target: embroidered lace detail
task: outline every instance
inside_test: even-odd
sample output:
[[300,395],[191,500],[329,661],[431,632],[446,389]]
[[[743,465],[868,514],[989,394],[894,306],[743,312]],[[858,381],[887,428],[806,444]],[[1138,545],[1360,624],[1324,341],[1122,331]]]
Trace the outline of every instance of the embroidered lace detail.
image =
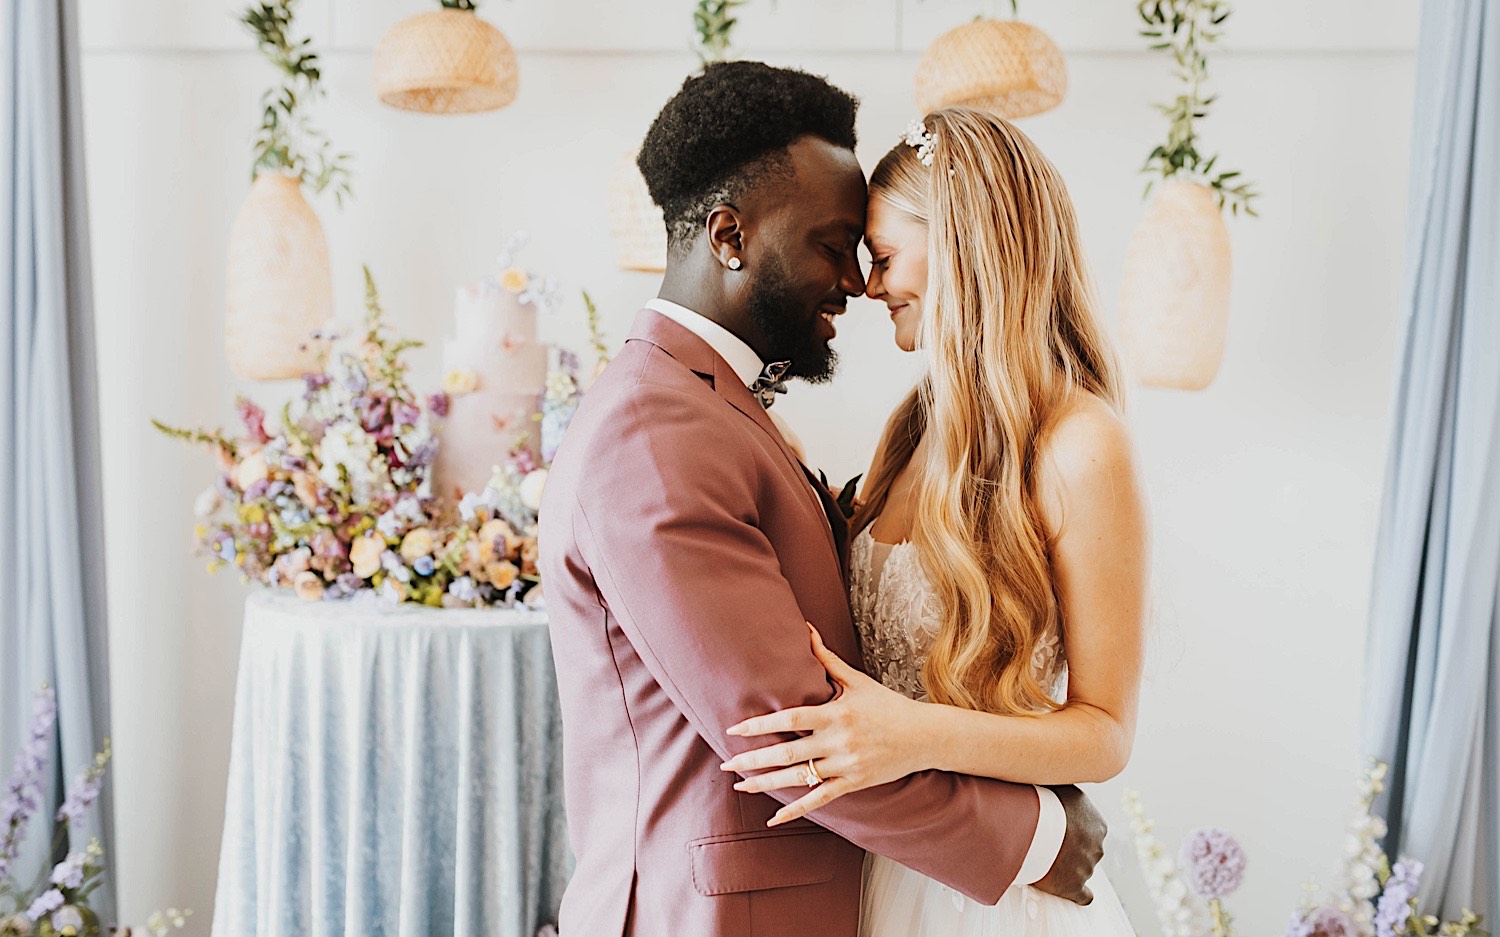
[[[875,541],[867,528],[853,542],[851,560],[851,607],[862,644],[863,662],[868,673],[887,687],[914,699],[927,700],[922,674],[933,641],[940,626],[938,603],[911,543],[885,544]],[[1055,698],[1061,700],[1065,688],[1066,660],[1060,634],[1052,632],[1038,645],[1033,654],[1033,666],[1040,682],[1051,689]]]

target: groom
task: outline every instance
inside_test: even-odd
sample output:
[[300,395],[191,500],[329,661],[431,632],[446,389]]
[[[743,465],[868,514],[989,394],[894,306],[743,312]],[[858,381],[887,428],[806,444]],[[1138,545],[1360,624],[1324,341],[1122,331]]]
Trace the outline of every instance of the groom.
[[864,227],[865,182],[854,152],[855,100],[819,78],[754,62],[711,65],[669,100],[648,133],[638,163],[666,220],[671,251],[660,295],[640,312],[625,347],[588,392],[553,466],[542,510],[541,558],[562,700],[567,807],[577,869],[562,902],[561,937],[856,934],[864,850],[881,853],[990,905],[1015,881],[1086,904],[1086,881],[1102,850],[1103,824],[1083,795],[931,771],[846,796],[802,820],[767,829],[779,803],[771,796],[738,793],[720,763],[765,741],[729,737],[724,729],[750,716],[827,701],[833,690],[809,646],[808,621],[847,662],[860,662],[846,594],[847,530],[839,509],[794,455],[766,412],[787,376],[823,382],[834,372],[833,320],[865,286],[856,251]]

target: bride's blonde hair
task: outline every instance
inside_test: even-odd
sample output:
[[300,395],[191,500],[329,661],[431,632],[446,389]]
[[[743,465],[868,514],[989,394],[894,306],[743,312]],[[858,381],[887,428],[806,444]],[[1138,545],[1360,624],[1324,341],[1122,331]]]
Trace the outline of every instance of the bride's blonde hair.
[[923,123],[936,139],[929,168],[912,145],[900,143],[881,160],[871,177],[869,191],[927,226],[929,271],[918,342],[928,357],[928,374],[898,408],[887,425],[854,529],[867,527],[883,508],[893,482],[927,433],[932,437],[918,475],[912,541],[939,601],[942,621],[923,674],[932,701],[997,713],[1043,712],[1056,706],[1032,669],[1032,656],[1042,637],[1058,624],[1059,608],[1049,563],[1047,532],[1034,488],[1039,440],[1070,397],[1081,390],[1120,408],[1122,399],[1113,353],[1096,322],[1071,199],[1058,172],[1029,139],[1008,121],[979,109],[955,108],[928,114]]

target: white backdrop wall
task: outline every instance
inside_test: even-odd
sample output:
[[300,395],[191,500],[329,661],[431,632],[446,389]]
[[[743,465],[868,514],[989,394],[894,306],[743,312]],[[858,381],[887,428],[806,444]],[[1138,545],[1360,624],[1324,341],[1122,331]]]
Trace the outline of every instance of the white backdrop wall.
[[[1156,527],[1155,612],[1138,747],[1125,777],[1094,792],[1123,834],[1118,799],[1125,785],[1141,790],[1170,844],[1198,824],[1219,824],[1241,835],[1252,857],[1248,881],[1236,904],[1246,934],[1281,928],[1308,877],[1332,878],[1353,787],[1364,615],[1396,349],[1417,0],[1258,0],[1241,3],[1211,73],[1221,97],[1205,139],[1263,189],[1262,220],[1232,222],[1236,272],[1228,353],[1220,379],[1202,394],[1136,390],[1130,406]],[[279,397],[288,389],[235,384],[221,352],[226,231],[247,187],[258,96],[273,76],[233,19],[234,4],[196,0],[83,0],[85,87],[106,448],[120,894],[129,919],[163,904],[191,905],[206,932],[215,880],[243,587],[230,578],[209,578],[190,553],[191,501],[212,473],[207,456],[153,435],[146,420],[223,424],[236,391]],[[531,231],[528,265],[563,279],[570,302],[542,327],[547,338],[585,348],[579,286],[599,299],[611,339],[618,344],[655,278],[616,270],[603,213],[610,174],[696,61],[690,50],[689,1],[519,0],[484,7],[521,51],[522,91],[516,105],[491,115],[433,118],[383,108],[370,92],[371,46],[391,21],[430,6],[413,0],[302,0],[301,26],[324,52],[329,96],[318,115],[338,146],[356,154],[356,200],[343,210],[319,201],[331,242],[340,314],[359,314],[361,263],[370,263],[397,326],[430,342],[414,355],[419,379],[435,384],[454,284],[481,277],[509,231]],[[1022,6],[1067,52],[1072,88],[1062,108],[1023,123],[1069,180],[1110,325],[1125,239],[1141,213],[1139,164],[1164,130],[1148,103],[1173,93],[1164,60],[1142,52],[1128,0],[1064,0]],[[743,12],[742,55],[821,72],[862,98],[860,155],[868,168],[912,117],[911,75],[923,45],[985,7],[979,0],[757,0]],[[883,307],[857,300],[841,323],[842,375],[829,387],[799,387],[779,408],[809,444],[811,460],[839,481],[863,470],[882,420],[913,373],[913,362],[893,348]],[[1107,859],[1144,934],[1157,932],[1125,835]]]

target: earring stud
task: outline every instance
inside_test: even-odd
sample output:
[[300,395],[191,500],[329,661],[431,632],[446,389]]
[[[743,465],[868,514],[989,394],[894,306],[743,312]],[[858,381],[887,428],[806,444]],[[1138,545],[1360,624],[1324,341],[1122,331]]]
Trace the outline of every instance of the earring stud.
[[738,257],[731,257],[727,263],[728,269],[736,271],[742,268],[742,262]]

